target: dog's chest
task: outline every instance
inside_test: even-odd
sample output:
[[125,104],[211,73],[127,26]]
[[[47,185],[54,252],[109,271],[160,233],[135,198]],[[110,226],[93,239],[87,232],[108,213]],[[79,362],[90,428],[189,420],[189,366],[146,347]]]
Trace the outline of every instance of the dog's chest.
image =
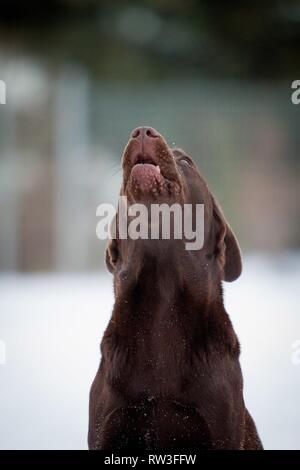
[[173,317],[166,319],[162,318],[152,322],[148,329],[143,328],[135,330],[132,340],[134,346],[129,353],[127,373],[126,374],[128,386],[133,395],[137,395],[143,393],[150,397],[154,395],[178,394],[178,391],[183,388],[186,375],[192,374],[192,367],[190,342]]

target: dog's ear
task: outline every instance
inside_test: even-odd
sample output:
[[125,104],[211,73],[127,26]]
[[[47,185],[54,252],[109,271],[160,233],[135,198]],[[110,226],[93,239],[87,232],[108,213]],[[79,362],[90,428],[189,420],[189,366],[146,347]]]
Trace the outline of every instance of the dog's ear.
[[119,259],[119,252],[117,236],[117,216],[115,215],[112,220],[109,229],[109,234],[110,238],[109,238],[105,253],[105,260],[106,266],[109,271],[109,272],[114,273],[118,259]]
[[242,269],[241,251],[237,240],[232,230],[226,220],[215,198],[213,196],[213,215],[214,223],[216,226],[216,241],[215,254],[223,270],[223,279],[228,282],[234,281],[240,276]]
[[118,261],[119,253],[118,248],[118,244],[116,239],[109,239],[107,247],[105,253],[105,261],[107,269],[112,273],[114,273],[117,261]]

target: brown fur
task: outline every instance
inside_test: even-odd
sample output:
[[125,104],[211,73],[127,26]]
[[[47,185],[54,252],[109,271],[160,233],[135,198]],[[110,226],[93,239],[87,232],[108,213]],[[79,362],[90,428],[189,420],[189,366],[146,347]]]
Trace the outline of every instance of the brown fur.
[[[240,250],[236,239],[195,163],[182,150],[171,150],[158,132],[153,139],[141,142],[131,138],[123,154],[123,184],[120,193],[127,195],[130,201],[205,204],[205,232],[204,247],[197,251],[186,251],[182,240],[111,240],[106,251],[106,265],[114,275],[115,301],[112,316],[101,344],[102,357],[100,366],[92,386],[90,399],[89,448],[94,449],[118,450],[133,449],[147,450],[174,449],[262,449],[254,423],[245,406],[243,396],[243,381],[239,361],[240,350],[238,340],[223,304],[222,281],[233,281],[240,275],[242,268]],[[161,165],[162,174],[167,180],[166,188],[157,195],[143,194],[132,186],[130,176],[133,165],[145,155]],[[139,152],[140,144],[148,151]]]

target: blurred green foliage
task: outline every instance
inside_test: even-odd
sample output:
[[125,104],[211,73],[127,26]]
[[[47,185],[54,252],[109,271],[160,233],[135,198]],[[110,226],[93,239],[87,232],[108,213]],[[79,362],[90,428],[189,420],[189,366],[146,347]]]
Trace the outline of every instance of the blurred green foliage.
[[129,1],[69,0],[2,0],[0,11],[0,37],[2,53],[7,48],[21,54],[28,50],[52,66],[69,61],[86,66],[92,75],[110,79],[142,79],[196,77],[245,78],[268,79],[289,78],[294,79],[300,71],[300,2],[295,0],[254,0],[250,2],[230,1],[224,2],[213,0],[200,1],[192,0],[156,0],[140,2]]

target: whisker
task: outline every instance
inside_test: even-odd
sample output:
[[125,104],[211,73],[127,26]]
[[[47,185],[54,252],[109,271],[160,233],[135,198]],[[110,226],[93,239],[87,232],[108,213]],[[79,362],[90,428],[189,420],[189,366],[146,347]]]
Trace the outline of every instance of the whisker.
[[121,172],[121,168],[118,168],[114,173],[113,172],[111,176],[115,176],[117,174]]
[[120,162],[114,161],[116,162],[112,162],[110,165],[110,169],[112,169],[118,166],[119,167],[120,166]]

